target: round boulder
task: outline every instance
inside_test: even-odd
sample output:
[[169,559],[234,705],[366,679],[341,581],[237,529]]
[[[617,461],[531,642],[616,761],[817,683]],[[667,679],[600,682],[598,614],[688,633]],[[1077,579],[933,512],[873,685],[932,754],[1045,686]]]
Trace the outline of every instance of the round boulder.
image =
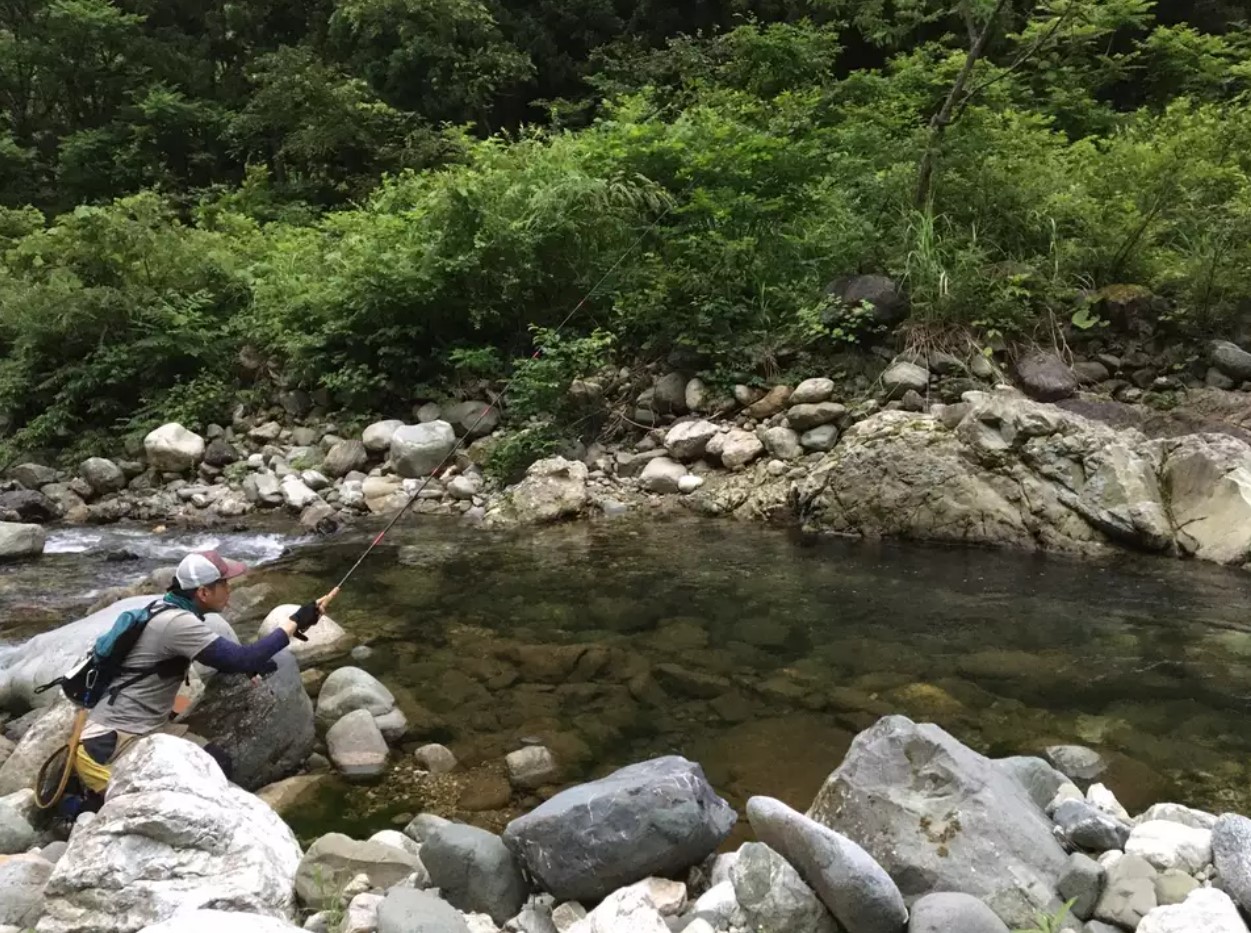
[[456,444],[456,435],[452,425],[441,419],[421,424],[405,426],[397,429],[392,437],[390,450],[391,458],[397,472],[402,476],[410,478],[424,477],[434,471],[450,455]]
[[181,473],[193,469],[203,457],[205,450],[205,439],[176,423],[169,423],[149,433],[144,439],[144,447],[149,465],[158,472]]
[[121,468],[114,462],[105,458],[93,457],[84,461],[80,467],[80,474],[96,495],[102,495],[122,490],[126,485],[127,479]]

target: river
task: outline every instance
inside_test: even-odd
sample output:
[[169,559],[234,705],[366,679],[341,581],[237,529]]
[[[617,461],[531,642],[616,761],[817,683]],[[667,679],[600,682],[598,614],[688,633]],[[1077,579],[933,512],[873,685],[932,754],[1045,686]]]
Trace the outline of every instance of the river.
[[[789,532],[727,522],[622,520],[513,533],[490,533],[423,518],[406,522],[366,561],[331,614],[373,652],[360,664],[392,688],[412,719],[430,723],[466,767],[466,778],[454,787],[415,778],[403,761],[380,787],[339,789],[308,821],[360,832],[431,806],[455,812],[469,784],[498,780],[499,758],[526,740],[548,743],[574,780],[653,755],[676,752],[700,761],[721,793],[738,806],[752,793],[768,793],[804,808],[859,730],[887,711],[935,722],[987,755],[1036,754],[1046,745],[1073,742],[1097,746],[1113,762],[1107,780],[1131,811],[1163,798],[1211,809],[1251,811],[1251,591],[1246,574],[1201,564],[1132,557],[1082,561],[991,551],[799,538]],[[45,628],[79,610],[104,587],[136,580],[192,547],[214,546],[259,565],[239,597],[249,608],[236,625],[246,638],[274,601],[302,601],[324,592],[352,563],[371,532],[363,528],[330,539],[290,538],[278,526],[243,533],[155,535],[141,529],[54,530],[45,560],[0,569],[0,614],[9,639]]]

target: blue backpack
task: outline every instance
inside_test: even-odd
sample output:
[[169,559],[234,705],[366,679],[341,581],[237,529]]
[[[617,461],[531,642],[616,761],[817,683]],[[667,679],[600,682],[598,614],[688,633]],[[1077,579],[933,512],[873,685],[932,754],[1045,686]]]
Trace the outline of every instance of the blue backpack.
[[125,661],[152,618],[163,612],[177,608],[161,599],[140,609],[124,611],[108,631],[96,640],[86,658],[63,676],[38,688],[37,693],[59,685],[67,697],[83,709],[92,709],[107,695],[112,705],[121,691],[148,676],[184,677],[191,662],[183,657],[171,658],[145,668],[126,668]]

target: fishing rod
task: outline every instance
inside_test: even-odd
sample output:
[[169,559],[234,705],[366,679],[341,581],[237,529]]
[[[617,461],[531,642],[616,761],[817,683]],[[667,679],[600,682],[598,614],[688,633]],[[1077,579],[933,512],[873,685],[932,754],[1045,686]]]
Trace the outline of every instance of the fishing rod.
[[[498,408],[499,403],[519,376],[519,372],[514,372],[492,402],[485,404],[481,412],[461,437],[457,439],[451,450],[429,473],[382,530],[374,537],[359,557],[343,576],[332,592],[337,594],[417,499],[426,487],[451,461],[494,407]],[[654,221],[647,226],[564,318],[551,333],[555,337],[560,333],[626,259],[665,218],[677,204],[679,198],[674,198],[670,202]],[[538,347],[529,359],[536,360],[541,356],[544,348]],[[687,186],[682,195],[690,190],[695,183],[693,179]]]

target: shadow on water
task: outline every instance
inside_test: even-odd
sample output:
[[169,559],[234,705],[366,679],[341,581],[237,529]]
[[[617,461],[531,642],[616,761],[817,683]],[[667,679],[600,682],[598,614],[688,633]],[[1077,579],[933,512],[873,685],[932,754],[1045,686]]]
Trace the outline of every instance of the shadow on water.
[[[685,520],[584,524],[520,533],[487,533],[424,518],[404,522],[361,568],[331,614],[373,652],[361,664],[391,687],[417,731],[407,750],[432,737],[447,742],[467,769],[456,782],[419,778],[406,755],[379,786],[335,790],[293,821],[303,836],[333,828],[359,833],[388,825],[397,814],[431,808],[493,827],[538,799],[509,796],[499,759],[526,741],[542,741],[553,750],[571,781],[647,757],[676,752],[700,761],[720,792],[739,807],[751,793],[768,793],[804,809],[858,732],[889,712],[937,723],[987,755],[1035,754],[1049,744],[1077,742],[1098,747],[1113,763],[1107,781],[1132,811],[1164,797],[1215,810],[1251,807],[1246,716],[1251,706],[1251,594],[1243,574],[1201,564],[1131,558],[1076,560],[990,551],[829,540],[800,544],[785,532],[727,522]],[[265,604],[238,624],[245,636],[269,605],[306,600],[327,590],[355,560],[369,532],[302,544],[259,570],[252,585]]]

